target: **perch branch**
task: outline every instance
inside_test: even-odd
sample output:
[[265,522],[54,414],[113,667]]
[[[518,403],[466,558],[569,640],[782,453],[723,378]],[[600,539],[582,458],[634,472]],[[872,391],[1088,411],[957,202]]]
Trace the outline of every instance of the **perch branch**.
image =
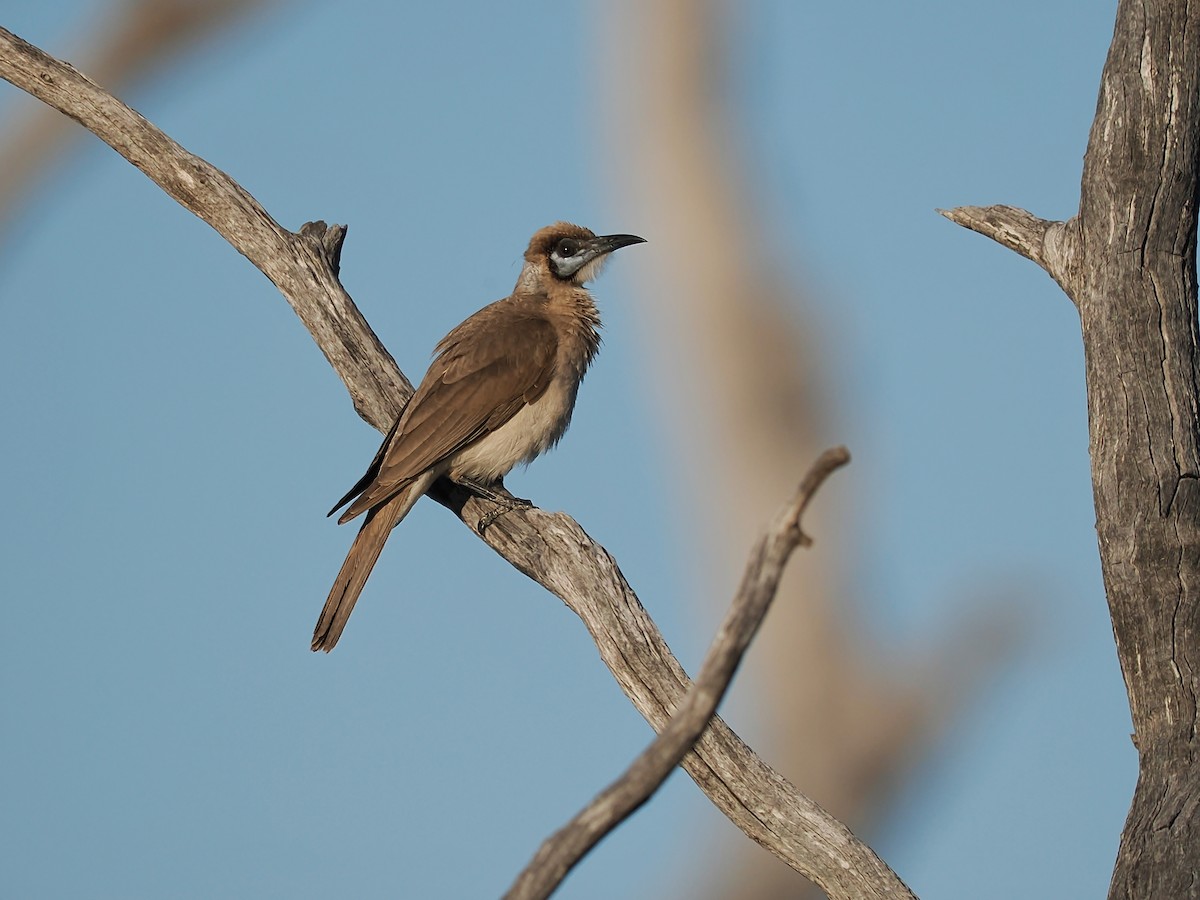
[[[87,69],[97,80],[114,87],[140,82],[169,65],[176,64],[192,46],[274,4],[274,0],[114,0],[102,5],[98,19],[83,27],[88,40],[81,50],[87,58]],[[19,215],[21,203],[70,145],[83,134],[45,105],[6,123],[0,139],[0,169],[6,176],[0,180],[0,237]]]
[[[348,389],[359,414],[376,428],[386,431],[413,389],[337,280],[336,257],[343,233],[313,222],[296,235],[279,226],[239,184],[180,145],[79,72],[0,27],[0,76],[80,122],[226,239],[280,289]],[[512,512],[488,528],[482,538],[511,564],[561,598],[583,620],[619,685],[650,724],[661,731],[691,683],[610,555],[566,515],[533,510]],[[823,888],[831,897],[853,899],[913,896],[886,864],[848,829],[762,761],[717,717],[682,765],[717,807],[751,838]],[[472,528],[491,507],[443,481],[430,494]]]

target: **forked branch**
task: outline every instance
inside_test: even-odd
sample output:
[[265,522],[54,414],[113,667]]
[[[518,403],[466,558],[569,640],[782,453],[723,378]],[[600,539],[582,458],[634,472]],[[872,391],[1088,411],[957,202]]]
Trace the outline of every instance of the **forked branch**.
[[[77,70],[0,28],[0,76],[83,124],[214,229],[272,280],[295,310],[347,388],[360,415],[378,429],[386,431],[413,389],[339,283],[335,264],[342,233],[314,223],[297,234],[280,227],[244,189],[224,173],[195,156]],[[489,527],[482,538],[511,564],[561,598],[582,618],[607,666],[638,710],[657,729],[665,728],[671,712],[679,707],[691,683],[610,555],[568,516],[535,510],[511,512]],[[902,882],[873,851],[755,755],[719,718],[715,718],[682,765],[718,808],[750,837],[837,898],[912,897]],[[443,482],[430,494],[473,529],[489,506]]]

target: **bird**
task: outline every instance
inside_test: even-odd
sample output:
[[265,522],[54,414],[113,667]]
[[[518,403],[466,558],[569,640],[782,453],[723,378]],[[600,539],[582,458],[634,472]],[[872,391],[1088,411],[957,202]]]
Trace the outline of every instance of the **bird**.
[[540,229],[531,237],[513,293],[466,318],[436,345],[432,362],[417,389],[396,420],[365,474],[327,515],[345,508],[338,521],[340,525],[366,514],[333,585],[313,633],[311,650],[330,652],[338,640],[391,531],[440,477],[447,477],[479,495],[504,504],[499,513],[531,503],[513,498],[503,487],[503,477],[519,463],[527,463],[556,444],[569,426],[580,385],[600,346],[600,312],[585,285],[598,275],[614,251],[646,240],[633,234],[597,235],[590,230],[564,221]]

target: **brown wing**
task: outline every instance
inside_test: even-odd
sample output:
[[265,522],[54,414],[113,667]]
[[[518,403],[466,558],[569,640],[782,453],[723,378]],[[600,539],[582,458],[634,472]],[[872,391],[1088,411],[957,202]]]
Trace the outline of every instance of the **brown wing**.
[[342,517],[343,522],[381,503],[424,472],[503,425],[523,407],[543,395],[553,377],[558,337],[551,322],[535,310],[523,309],[508,298],[483,309],[453,330],[437,347],[438,354],[398,422],[378,461],[378,472]]
[[387,449],[396,433],[405,409],[402,407],[400,414],[385,437],[376,454],[364,475],[355,484],[329,511],[326,515],[331,516],[361,493],[377,476]]

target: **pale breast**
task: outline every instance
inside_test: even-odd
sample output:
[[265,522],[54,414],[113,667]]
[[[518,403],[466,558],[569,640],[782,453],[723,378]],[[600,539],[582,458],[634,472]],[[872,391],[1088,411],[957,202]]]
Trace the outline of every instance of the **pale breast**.
[[556,378],[542,395],[532,404],[524,406],[507,422],[498,429],[455,454],[450,461],[449,474],[452,478],[465,478],[489,483],[502,477],[518,464],[528,462],[557,443],[569,425],[579,383],[562,383],[566,380]]
[[587,291],[575,288],[559,299],[536,299],[537,312],[554,322],[558,343],[554,375],[547,389],[532,403],[524,406],[508,421],[491,433],[459,451],[450,459],[448,473],[451,478],[464,478],[489,483],[504,476],[519,463],[527,463],[556,444],[566,431],[570,422],[580,383],[599,346],[599,315]]

